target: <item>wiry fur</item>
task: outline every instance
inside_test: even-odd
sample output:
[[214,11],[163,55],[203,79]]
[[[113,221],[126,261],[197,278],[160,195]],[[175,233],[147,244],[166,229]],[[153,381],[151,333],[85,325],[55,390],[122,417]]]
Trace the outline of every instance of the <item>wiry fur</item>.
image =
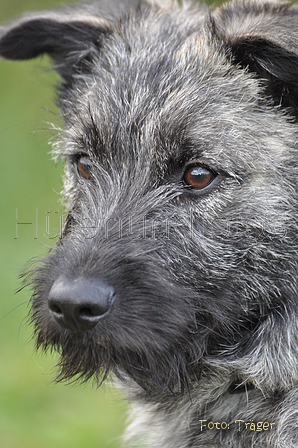
[[[10,59],[25,59],[49,52],[64,81],[60,89],[60,103],[66,129],[55,149],[55,156],[66,160],[64,197],[69,213],[64,233],[58,245],[38,266],[28,270],[28,279],[33,288],[32,311],[38,346],[55,348],[61,352],[60,379],[96,377],[99,382],[109,373],[120,377],[133,403],[134,422],[127,432],[128,444],[153,448],[229,447],[238,448],[293,448],[298,446],[297,414],[298,408],[297,209],[297,150],[298,8],[285,3],[244,0],[228,4],[211,12],[199,4],[154,3],[150,6],[107,6],[100,3],[62,12],[33,14],[3,29],[0,35],[0,54]],[[67,279],[99,278],[115,288],[117,299],[110,313],[100,321],[94,330],[81,333],[59,327],[48,307],[48,297],[53,284],[62,275]],[[190,189],[182,180],[186,167],[192,164],[207,166],[218,174],[215,180],[203,190]],[[77,160],[83,154],[92,160],[92,179],[81,179],[76,169]],[[273,423],[272,427],[258,432],[237,424],[236,420]],[[229,429],[201,428],[202,420],[230,424]]]

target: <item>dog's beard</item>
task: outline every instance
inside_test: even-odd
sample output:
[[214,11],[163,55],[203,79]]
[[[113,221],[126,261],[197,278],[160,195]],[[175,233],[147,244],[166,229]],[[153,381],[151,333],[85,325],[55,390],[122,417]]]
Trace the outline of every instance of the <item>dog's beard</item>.
[[153,397],[156,394],[183,394],[189,387],[194,378],[198,380],[200,373],[200,363],[194,361],[194,355],[188,354],[187,351],[178,350],[174,346],[163,352],[157,352],[149,346],[145,349],[135,346],[130,348],[116,343],[115,338],[106,337],[93,330],[85,333],[71,333],[67,330],[58,329],[55,323],[41,325],[34,315],[33,320],[35,327],[37,348],[45,351],[57,351],[60,356],[58,366],[57,381],[73,381],[78,380],[84,382],[91,379],[95,381],[96,385],[100,386],[110,373],[124,382],[132,380]]
[[[50,289],[61,271],[61,263],[59,255],[68,248],[65,244],[60,252],[59,246],[41,262],[29,264],[23,274],[24,285],[33,289],[30,318],[35,330],[35,337],[37,348],[44,351],[56,351],[60,354],[57,381],[69,381],[73,380],[86,381],[92,378],[99,386],[110,373],[125,381],[133,380],[151,395],[165,393],[183,393],[194,379],[200,376],[200,361],[205,351],[209,332],[203,318],[200,330],[198,328],[198,318],[191,304],[191,296],[187,296],[185,287],[165,282],[162,278],[146,275],[144,285],[138,275],[142,270],[137,266],[125,264],[121,272],[115,274],[114,278],[121,278],[122,292],[119,302],[107,317],[103,318],[94,329],[81,333],[62,328],[54,319],[48,307],[48,297]],[[154,282],[159,282],[156,287]]]

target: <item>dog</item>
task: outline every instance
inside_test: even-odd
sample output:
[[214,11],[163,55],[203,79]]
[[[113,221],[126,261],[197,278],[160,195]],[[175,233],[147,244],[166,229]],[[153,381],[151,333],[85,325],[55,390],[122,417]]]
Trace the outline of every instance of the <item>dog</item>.
[[293,448],[298,446],[298,306],[297,302],[298,222],[298,159],[297,136],[298,100],[298,6],[278,1],[237,0],[214,9],[195,3],[167,1],[144,3],[97,3],[51,12],[32,13],[0,29],[0,55],[7,59],[24,60],[48,53],[62,79],[59,89],[59,104],[66,127],[53,148],[55,158],[63,158],[66,166],[63,196],[68,216],[58,245],[42,260],[24,270],[25,283],[32,287],[31,317],[35,330],[37,348],[59,350],[60,356],[58,380],[95,379],[99,385],[109,376],[120,382],[132,404],[133,421],[126,432],[125,445],[155,448],[231,447],[236,448]]

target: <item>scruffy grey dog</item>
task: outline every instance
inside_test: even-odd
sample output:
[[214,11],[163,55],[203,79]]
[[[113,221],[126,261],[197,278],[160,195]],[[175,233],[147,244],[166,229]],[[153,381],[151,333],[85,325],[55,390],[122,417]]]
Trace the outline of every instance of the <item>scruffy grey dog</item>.
[[59,379],[95,377],[100,384],[109,373],[121,379],[133,404],[134,422],[127,431],[127,444],[155,448],[226,447],[235,448],[298,447],[298,342],[297,265],[298,257],[297,200],[298,34],[298,8],[284,3],[245,0],[228,4],[212,11],[197,4],[164,2],[150,4],[96,4],[63,11],[31,14],[0,31],[0,55],[10,59],[29,59],[48,52],[63,80],[60,90],[60,105],[66,128],[54,153],[66,161],[64,196],[69,212],[64,232],[56,248],[42,261],[27,272],[27,280],[33,286],[32,313],[38,347],[57,349],[61,355]]

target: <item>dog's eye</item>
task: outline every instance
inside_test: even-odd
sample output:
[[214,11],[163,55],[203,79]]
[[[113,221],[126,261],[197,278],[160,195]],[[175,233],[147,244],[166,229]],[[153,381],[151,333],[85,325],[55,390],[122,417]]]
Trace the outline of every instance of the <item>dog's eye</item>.
[[82,177],[86,179],[90,179],[91,177],[91,172],[92,164],[90,160],[87,156],[81,156],[77,161],[77,168],[79,173]]
[[198,190],[202,189],[208,186],[216,176],[216,174],[212,171],[202,166],[192,166],[188,168],[187,168],[184,174],[184,178],[183,179],[186,185]]

